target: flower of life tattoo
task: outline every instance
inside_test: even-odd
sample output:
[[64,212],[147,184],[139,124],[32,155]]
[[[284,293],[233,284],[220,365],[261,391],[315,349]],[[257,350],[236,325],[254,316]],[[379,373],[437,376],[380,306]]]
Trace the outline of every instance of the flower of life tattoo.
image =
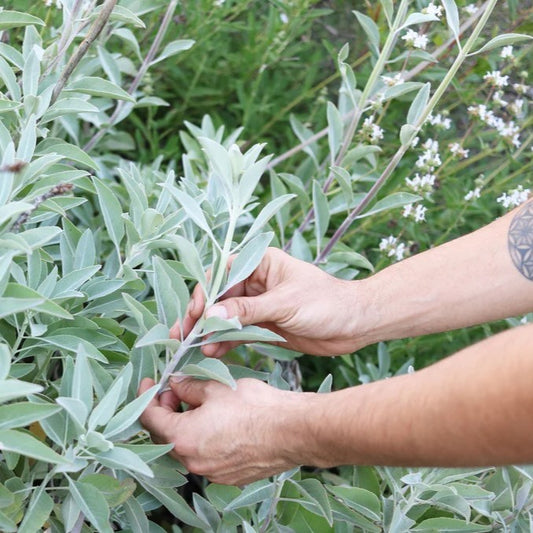
[[521,274],[527,279],[533,281],[533,201],[528,201],[525,205],[515,216],[511,222],[508,233],[508,247],[511,258],[514,264]]

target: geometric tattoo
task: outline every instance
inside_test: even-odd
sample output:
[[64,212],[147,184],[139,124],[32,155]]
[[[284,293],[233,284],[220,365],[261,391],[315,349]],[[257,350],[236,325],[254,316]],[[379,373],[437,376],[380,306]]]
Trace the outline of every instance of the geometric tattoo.
[[523,275],[529,280],[533,281],[533,201],[528,201],[525,205],[516,215],[511,222],[508,233],[508,246],[511,257],[514,264],[520,272]]

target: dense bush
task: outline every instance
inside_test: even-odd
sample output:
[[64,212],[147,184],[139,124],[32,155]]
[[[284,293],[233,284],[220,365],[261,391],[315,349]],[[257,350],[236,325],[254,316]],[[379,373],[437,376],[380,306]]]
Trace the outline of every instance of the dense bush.
[[[152,444],[136,420],[159,386],[136,398],[138,383],[144,375],[164,380],[177,368],[190,375],[217,379],[233,387],[236,377],[255,376],[277,386],[326,391],[413,370],[479,338],[532,316],[463,331],[379,345],[332,360],[310,358],[267,344],[239,347],[222,362],[200,356],[201,335],[257,341],[273,340],[273,333],[232,320],[204,319],[182,342],[169,338],[169,327],[183,314],[193,285],[201,282],[210,302],[253,270],[269,243],[350,280],[482,225],[527,197],[531,183],[531,120],[528,116],[528,52],[529,11],[510,1],[505,9],[492,0],[481,6],[383,0],[377,4],[357,2],[360,10],[351,13],[351,3],[304,0],[266,3],[253,1],[143,2],[139,0],[51,0],[41,3],[19,0],[0,7],[0,448],[0,528],[4,531],[181,531],[435,531],[529,530],[531,522],[533,471],[529,466],[465,470],[344,467],[329,471],[298,469],[240,488],[209,484],[166,456],[169,446]],[[239,253],[230,270],[225,271],[229,255]]]

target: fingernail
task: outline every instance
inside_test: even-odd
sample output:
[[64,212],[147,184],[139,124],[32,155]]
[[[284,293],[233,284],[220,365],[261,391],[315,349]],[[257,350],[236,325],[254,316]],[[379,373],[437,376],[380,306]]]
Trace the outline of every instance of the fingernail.
[[206,315],[207,318],[213,317],[217,317],[222,319],[226,319],[228,318],[228,314],[226,308],[222,305],[215,305],[207,310]]
[[186,379],[188,376],[180,372],[175,372],[175,373],[171,375],[169,381],[173,383],[179,383]]

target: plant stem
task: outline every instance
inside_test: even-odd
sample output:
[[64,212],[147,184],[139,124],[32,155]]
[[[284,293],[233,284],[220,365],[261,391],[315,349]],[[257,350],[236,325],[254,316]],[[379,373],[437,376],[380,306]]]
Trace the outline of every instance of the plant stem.
[[[221,288],[226,270],[228,261],[231,254],[231,249],[237,220],[237,216],[231,211],[225,239],[217,269],[213,276],[209,294],[206,294],[206,298],[205,309],[209,307],[215,302]],[[167,386],[168,379],[188,350],[193,347],[194,343],[202,331],[203,325],[203,320],[199,319],[196,323],[191,331],[182,342],[179,348],[165,368],[159,383],[161,391]]]
[[[414,135],[418,132],[441,98],[474,45],[492,12],[498,0],[489,0],[486,5],[485,10],[466,43],[460,50],[453,64],[429,101],[427,105],[414,127],[416,131]],[[345,220],[333,235],[316,260],[315,263],[323,262],[332,249],[344,234],[355,219],[367,206],[386,182],[399,163],[410,146],[409,143],[401,146],[397,151],[381,175],[368,192],[361,202],[353,209]]]
[[[169,4],[161,22],[160,26],[152,44],[127,92],[131,95],[135,92],[155,57],[172,19],[173,14],[177,6],[178,0],[172,0]],[[111,117],[107,126],[98,130],[83,148],[86,152],[90,151],[107,132],[114,126],[124,107],[125,101],[120,101],[117,105]]]
[[100,34],[107,22],[118,0],[106,0],[102,7],[101,11],[89,30],[88,34],[71,57],[60,76],[52,94],[50,106],[56,101],[73,71],[87,52],[90,47]]

